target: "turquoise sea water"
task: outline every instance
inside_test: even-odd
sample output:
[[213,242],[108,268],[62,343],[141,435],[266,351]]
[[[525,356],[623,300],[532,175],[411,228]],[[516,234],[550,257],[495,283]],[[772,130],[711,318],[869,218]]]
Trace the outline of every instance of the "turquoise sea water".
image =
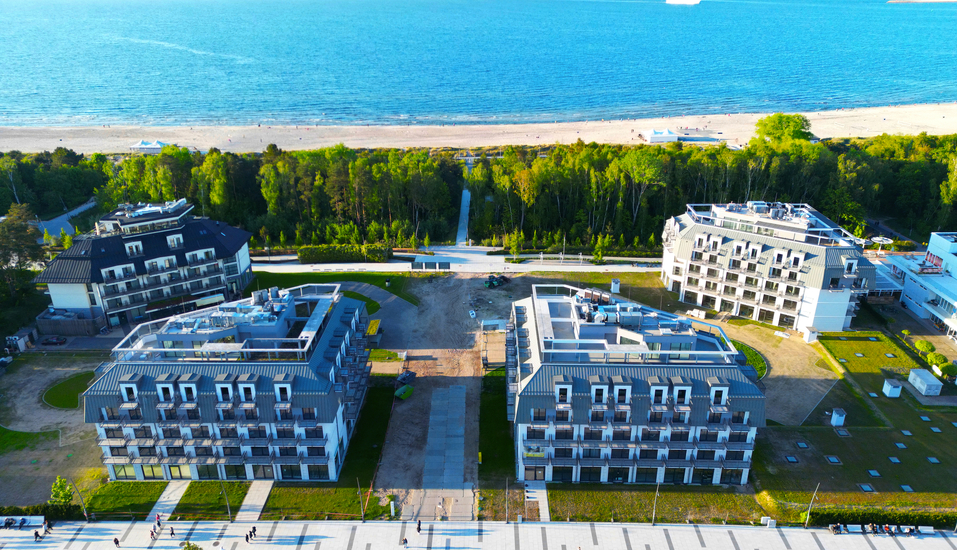
[[668,5],[661,1],[469,0],[0,0],[0,125],[119,124],[231,124],[264,123],[315,124],[516,122],[640,117],[704,113],[788,111],[957,100],[957,4],[887,4],[882,0],[704,0],[697,6]]

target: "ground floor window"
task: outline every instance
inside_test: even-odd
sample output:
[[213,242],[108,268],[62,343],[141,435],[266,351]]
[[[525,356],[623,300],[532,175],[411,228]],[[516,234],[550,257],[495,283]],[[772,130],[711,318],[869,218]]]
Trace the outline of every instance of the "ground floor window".
[[254,465],[253,468],[253,475],[254,479],[274,479],[273,466],[269,465]]
[[203,480],[216,480],[220,479],[220,478],[217,466],[209,465],[201,465],[197,467],[198,479]]
[[672,285],[672,291],[679,294],[680,295],[681,286],[681,282],[679,281],[674,281]]
[[119,480],[136,480],[136,474],[135,467],[131,465],[117,466],[114,466],[114,470],[115,478]]
[[740,484],[742,479],[742,475],[743,471],[740,469],[723,469],[721,475],[721,484]]
[[761,309],[759,313],[758,321],[773,324],[774,320],[774,311],[771,310]]
[[329,469],[327,465],[308,465],[308,473],[309,479],[314,480],[330,480]]
[[573,481],[573,467],[553,467],[552,476],[553,481],[565,482],[569,482]]
[[190,470],[188,466],[182,466],[174,465],[169,467],[171,479],[191,479],[191,474]]
[[302,473],[300,465],[281,465],[281,475],[283,480],[302,480]]
[[142,465],[143,475],[143,479],[165,479],[164,472],[162,466],[158,465]]
[[754,306],[741,305],[739,309],[738,315],[742,317],[749,318],[753,318],[754,312]]
[[778,326],[790,329],[794,327],[795,317],[781,314],[779,319]]
[[685,468],[666,468],[663,482],[666,483],[681,484],[684,482]]
[[686,290],[684,294],[684,302],[693,304],[697,304],[698,297],[697,293],[688,291]]
[[629,476],[629,469],[621,467],[614,467],[609,469],[608,481],[614,483],[624,483],[628,482]]
[[637,468],[635,481],[638,483],[653,483],[657,482],[657,478],[658,468]]
[[712,484],[714,475],[714,469],[702,469],[696,468],[693,470],[692,483],[695,484],[708,485]]
[[524,479],[527,481],[541,481],[545,480],[545,467],[541,466],[525,466],[525,475]]
[[246,469],[244,466],[226,465],[224,468],[225,476],[227,480],[247,480],[247,475]]
[[580,474],[580,482],[601,482],[601,467],[582,467]]
[[702,298],[701,306],[708,309],[715,309],[716,305],[716,298],[711,296],[703,295]]
[[735,305],[735,301],[726,300],[722,300],[720,310],[722,312],[733,312]]

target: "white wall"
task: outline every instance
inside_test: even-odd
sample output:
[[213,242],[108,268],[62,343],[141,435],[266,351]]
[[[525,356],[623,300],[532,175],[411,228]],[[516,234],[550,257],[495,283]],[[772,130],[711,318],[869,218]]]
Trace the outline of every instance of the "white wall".
[[241,273],[248,268],[251,264],[250,256],[249,255],[248,244],[244,244],[242,248],[236,254],[239,273]]
[[[813,326],[822,332],[836,332],[844,330],[848,306],[851,296],[850,290],[835,291],[813,288],[805,288],[805,302],[802,306],[801,314],[798,321],[798,330]],[[814,315],[810,318],[804,314]]]
[[89,309],[90,305],[85,284],[48,284],[53,307],[59,309]]
[[930,317],[930,312],[923,307],[923,303],[929,298],[930,292],[913,279],[910,275],[904,277],[901,300],[917,315],[922,318],[927,319]]

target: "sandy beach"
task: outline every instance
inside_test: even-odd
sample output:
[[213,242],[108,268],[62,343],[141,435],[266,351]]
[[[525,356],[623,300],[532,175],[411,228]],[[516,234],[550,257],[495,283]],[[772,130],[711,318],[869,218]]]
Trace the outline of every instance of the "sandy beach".
[[[204,151],[214,147],[224,151],[241,152],[261,151],[272,142],[285,150],[315,149],[341,143],[354,148],[397,147],[452,147],[459,148],[508,145],[537,145],[574,142],[579,139],[589,142],[624,144],[642,143],[639,135],[650,129],[671,129],[685,140],[705,144],[726,140],[731,145],[745,145],[753,135],[755,122],[767,113],[757,114],[721,114],[664,118],[528,124],[364,126],[160,126],[0,127],[0,151],[38,152],[62,146],[84,153],[102,152],[107,153],[129,152],[129,146],[141,140],[167,142]],[[957,102],[951,103],[891,106],[805,113],[811,123],[813,133],[821,138],[868,137],[883,134],[916,134],[923,132],[934,135],[957,134]]]

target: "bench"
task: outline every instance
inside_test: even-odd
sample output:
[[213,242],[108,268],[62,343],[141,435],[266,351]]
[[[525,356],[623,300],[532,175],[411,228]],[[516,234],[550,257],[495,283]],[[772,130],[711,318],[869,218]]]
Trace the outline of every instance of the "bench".
[[864,534],[864,531],[861,525],[857,525],[847,524],[846,527],[849,533],[857,533]]
[[20,520],[25,518],[28,521],[24,524],[24,528],[31,527],[40,527],[44,522],[44,516],[0,516],[0,527],[2,527],[6,522],[8,518],[14,519],[14,524],[10,527],[16,530],[19,526]]
[[920,534],[925,535],[934,535],[935,532],[933,527],[931,526],[918,526],[916,531]]

